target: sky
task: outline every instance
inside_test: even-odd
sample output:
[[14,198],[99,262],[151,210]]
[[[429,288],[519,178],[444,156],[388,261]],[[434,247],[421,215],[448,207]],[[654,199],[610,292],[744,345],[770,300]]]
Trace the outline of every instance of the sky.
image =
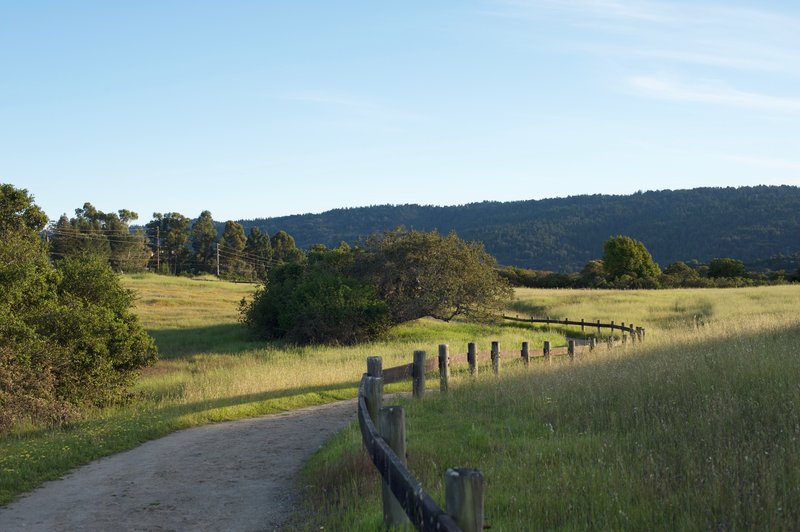
[[134,210],[143,224],[156,212],[177,212],[193,218],[208,209],[216,220],[261,218],[380,204],[456,205],[487,200],[507,201],[601,193],[626,194],[647,190],[776,184],[800,185],[800,2],[781,1],[668,2],[629,0],[411,0],[401,2],[193,0],[80,1],[0,0],[0,182],[27,189],[52,219],[90,202],[101,211]]

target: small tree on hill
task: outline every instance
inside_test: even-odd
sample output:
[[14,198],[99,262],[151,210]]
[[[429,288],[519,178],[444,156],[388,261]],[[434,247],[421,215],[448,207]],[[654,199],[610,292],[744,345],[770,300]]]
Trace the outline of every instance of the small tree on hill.
[[626,236],[621,235],[607,239],[603,246],[604,252],[603,261],[604,269],[612,279],[619,280],[625,277],[629,279],[655,279],[662,273],[643,243]]

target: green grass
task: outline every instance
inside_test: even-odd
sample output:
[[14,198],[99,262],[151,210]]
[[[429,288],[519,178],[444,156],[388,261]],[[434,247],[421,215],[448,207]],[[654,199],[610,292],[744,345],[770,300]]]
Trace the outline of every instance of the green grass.
[[[131,391],[131,400],[128,404],[86,412],[80,421],[56,429],[24,425],[0,437],[0,505],[50,479],[57,478],[74,467],[181,429],[208,423],[267,414],[354,397],[360,376],[365,370],[367,355],[383,355],[385,367],[411,362],[413,351],[421,348],[435,355],[438,343],[450,343],[452,353],[466,352],[466,342],[477,341],[479,349],[488,350],[490,340],[500,340],[504,346],[517,346],[524,340],[539,348],[546,339],[563,346],[565,338],[559,332],[531,331],[523,327],[493,327],[463,323],[446,324],[424,319],[395,328],[385,341],[348,347],[293,347],[254,341],[237,321],[238,302],[254,290],[252,285],[151,275],[123,276],[124,284],[139,294],[136,309],[149,333],[156,338],[162,357],[156,365],[145,370]],[[409,390],[409,383],[388,386],[386,391]]]
[[[409,467],[435,499],[443,504],[443,472],[449,467],[480,467],[487,480],[486,519],[494,530],[565,529],[795,529],[800,521],[800,345],[800,319],[796,314],[800,286],[750,289],[640,292],[522,290],[515,304],[516,311],[563,317],[632,320],[648,328],[648,341],[642,347],[601,351],[571,363],[560,357],[551,364],[539,362],[526,369],[517,362],[505,362],[499,380],[486,372],[476,379],[454,374],[450,394],[427,396],[423,401],[399,400],[406,408]],[[380,481],[362,451],[357,426],[350,427],[319,452],[307,466],[304,481],[317,510],[307,528],[374,530],[381,528]],[[701,311],[698,328],[693,317]]]

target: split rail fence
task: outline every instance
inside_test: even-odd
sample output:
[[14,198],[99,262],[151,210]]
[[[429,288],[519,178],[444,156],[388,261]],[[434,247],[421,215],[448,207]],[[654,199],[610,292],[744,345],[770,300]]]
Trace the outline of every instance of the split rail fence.
[[[383,499],[384,521],[387,528],[411,525],[422,531],[460,531],[470,532],[484,530],[484,480],[480,470],[464,468],[448,469],[445,474],[445,495],[446,505],[444,510],[428,495],[406,466],[405,412],[401,406],[383,406],[383,385],[410,379],[413,383],[413,396],[420,399],[426,390],[425,373],[439,368],[440,392],[447,392],[449,384],[450,364],[467,362],[471,375],[477,374],[479,361],[490,359],[493,373],[499,375],[501,359],[505,353],[500,353],[499,342],[492,342],[490,352],[477,352],[474,343],[468,343],[467,354],[450,357],[448,345],[439,345],[438,360],[428,360],[425,351],[415,351],[412,363],[386,369],[382,369],[382,358],[378,356],[367,358],[367,372],[362,376],[358,396],[358,418],[364,446],[383,479]],[[644,341],[645,329],[634,325],[595,322],[528,318],[503,316],[506,320],[553,325],[578,326],[585,332],[587,327],[612,330],[605,344],[609,349],[621,343]],[[551,356],[567,355],[572,359],[579,353],[594,350],[599,345],[595,336],[585,341],[568,340],[568,346],[561,348],[552,348],[549,341],[545,342],[540,356],[549,361]],[[531,357],[528,342],[523,342],[519,355],[526,367]],[[615,331],[620,331],[620,339],[616,338]]]

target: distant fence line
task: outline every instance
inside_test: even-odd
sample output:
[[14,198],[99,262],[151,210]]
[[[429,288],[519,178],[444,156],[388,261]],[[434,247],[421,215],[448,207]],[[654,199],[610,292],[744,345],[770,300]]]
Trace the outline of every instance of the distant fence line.
[[[500,351],[499,342],[493,341],[489,352],[477,352],[475,343],[468,343],[467,353],[450,357],[448,344],[439,345],[438,360],[428,360],[425,351],[414,351],[413,363],[382,369],[382,357],[367,357],[367,372],[363,374],[358,391],[358,418],[364,446],[382,478],[384,524],[388,528],[410,524],[422,531],[482,531],[484,526],[484,478],[479,470],[463,468],[448,469],[445,474],[445,492],[446,506],[445,511],[428,495],[406,466],[405,411],[399,406],[383,406],[383,385],[411,379],[414,398],[421,398],[425,390],[425,373],[439,367],[440,392],[447,392],[449,386],[450,364],[467,362],[471,376],[477,373],[479,361],[489,359],[494,374],[499,376],[501,359],[505,353]],[[625,344],[630,336],[632,343],[644,341],[646,329],[622,322],[619,326],[613,321],[607,324],[596,322],[526,318],[503,316],[504,319],[523,322],[581,326],[584,332],[586,327],[611,329],[613,335],[604,343],[609,350],[620,343]],[[566,347],[552,348],[549,341],[545,341],[541,355],[548,362],[551,356],[568,355],[571,360],[580,353],[598,348],[597,338],[591,336],[585,344],[570,338]],[[531,356],[528,342],[523,342],[518,355],[527,367]],[[613,333],[616,329],[622,332],[619,343]]]

